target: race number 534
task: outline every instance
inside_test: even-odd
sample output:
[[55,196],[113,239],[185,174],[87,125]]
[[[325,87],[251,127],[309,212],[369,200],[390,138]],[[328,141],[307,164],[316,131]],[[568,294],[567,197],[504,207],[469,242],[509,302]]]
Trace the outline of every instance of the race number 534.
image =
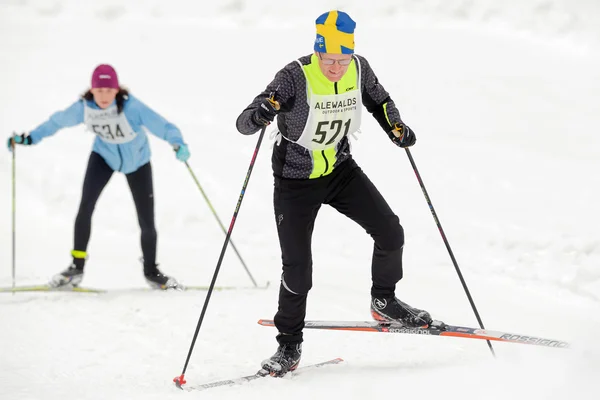
[[105,124],[107,125],[92,125],[93,132],[104,139],[113,139],[113,140],[117,137],[123,138],[125,137],[119,125],[117,123],[115,131],[116,132],[112,132],[111,125]]

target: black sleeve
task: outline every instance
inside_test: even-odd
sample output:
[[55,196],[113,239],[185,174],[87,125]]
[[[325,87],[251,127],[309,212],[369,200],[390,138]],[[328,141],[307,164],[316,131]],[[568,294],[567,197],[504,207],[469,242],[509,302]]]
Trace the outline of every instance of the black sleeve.
[[250,135],[260,130],[263,126],[254,122],[253,117],[254,112],[260,105],[263,100],[273,95],[275,100],[279,103],[281,107],[280,112],[285,112],[293,102],[295,90],[294,83],[288,68],[292,65],[288,65],[277,73],[273,80],[259,95],[255,97],[251,104],[238,116],[236,123],[236,127],[239,132],[245,135]]
[[374,72],[368,62],[365,58],[357,55],[360,62],[361,72],[362,96],[363,104],[374,117],[385,132],[389,132],[395,124],[402,122],[399,112],[389,94],[379,82]]

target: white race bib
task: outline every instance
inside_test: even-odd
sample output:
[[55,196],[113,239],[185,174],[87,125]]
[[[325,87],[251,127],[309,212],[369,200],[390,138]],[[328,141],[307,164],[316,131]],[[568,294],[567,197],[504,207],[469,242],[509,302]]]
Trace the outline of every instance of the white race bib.
[[[308,100],[310,111],[303,132],[299,138],[295,143],[304,147],[309,150],[322,150],[334,147],[347,135],[357,132],[360,129],[362,105],[361,91],[357,89],[340,94],[322,95],[318,95],[312,92],[310,88],[308,76],[307,75]],[[356,87],[360,88],[361,77],[360,74],[360,68],[358,68],[358,81]]]
[[85,99],[84,102],[84,122],[88,130],[96,134],[102,140],[108,143],[117,144],[127,143],[135,138],[137,134],[133,130],[123,112],[119,113],[116,105],[112,105],[105,109],[93,109],[87,106]]

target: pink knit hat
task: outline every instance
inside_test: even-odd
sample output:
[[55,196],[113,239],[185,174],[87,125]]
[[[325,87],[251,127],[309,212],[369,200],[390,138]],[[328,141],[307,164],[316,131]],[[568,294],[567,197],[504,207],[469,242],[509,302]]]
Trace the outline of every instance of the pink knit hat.
[[108,88],[119,89],[119,84],[117,74],[115,70],[111,65],[103,64],[96,67],[92,75],[92,83],[91,81],[92,88]]

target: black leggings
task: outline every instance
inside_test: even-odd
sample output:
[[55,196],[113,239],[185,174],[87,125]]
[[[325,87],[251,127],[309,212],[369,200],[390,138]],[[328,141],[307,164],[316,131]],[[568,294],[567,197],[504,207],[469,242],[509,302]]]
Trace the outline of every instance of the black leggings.
[[[141,230],[141,242],[145,271],[152,271],[156,266],[156,252],[157,236],[154,219],[154,204],[152,170],[150,161],[131,174],[125,174],[133,197]],[[90,156],[84,181],[81,202],[75,222],[74,235],[74,250],[86,252],[90,236],[92,215],[99,196],[114,172],[99,154],[92,152]]]
[[[312,286],[312,235],[316,217],[322,204],[327,204],[357,223],[370,235],[374,242],[373,254],[371,263],[372,277],[371,295],[375,296],[388,297],[394,295],[396,283],[402,278],[402,256],[404,241],[404,233],[397,217],[374,185],[358,166],[353,159],[349,159],[336,168],[330,175],[312,180],[299,180],[275,178],[274,197],[275,218],[282,254],[283,273],[280,287],[278,312],[275,316],[275,324],[279,331],[288,335],[279,337],[280,341],[301,341],[306,309],[307,295]],[[335,253],[337,249],[330,249]]]

